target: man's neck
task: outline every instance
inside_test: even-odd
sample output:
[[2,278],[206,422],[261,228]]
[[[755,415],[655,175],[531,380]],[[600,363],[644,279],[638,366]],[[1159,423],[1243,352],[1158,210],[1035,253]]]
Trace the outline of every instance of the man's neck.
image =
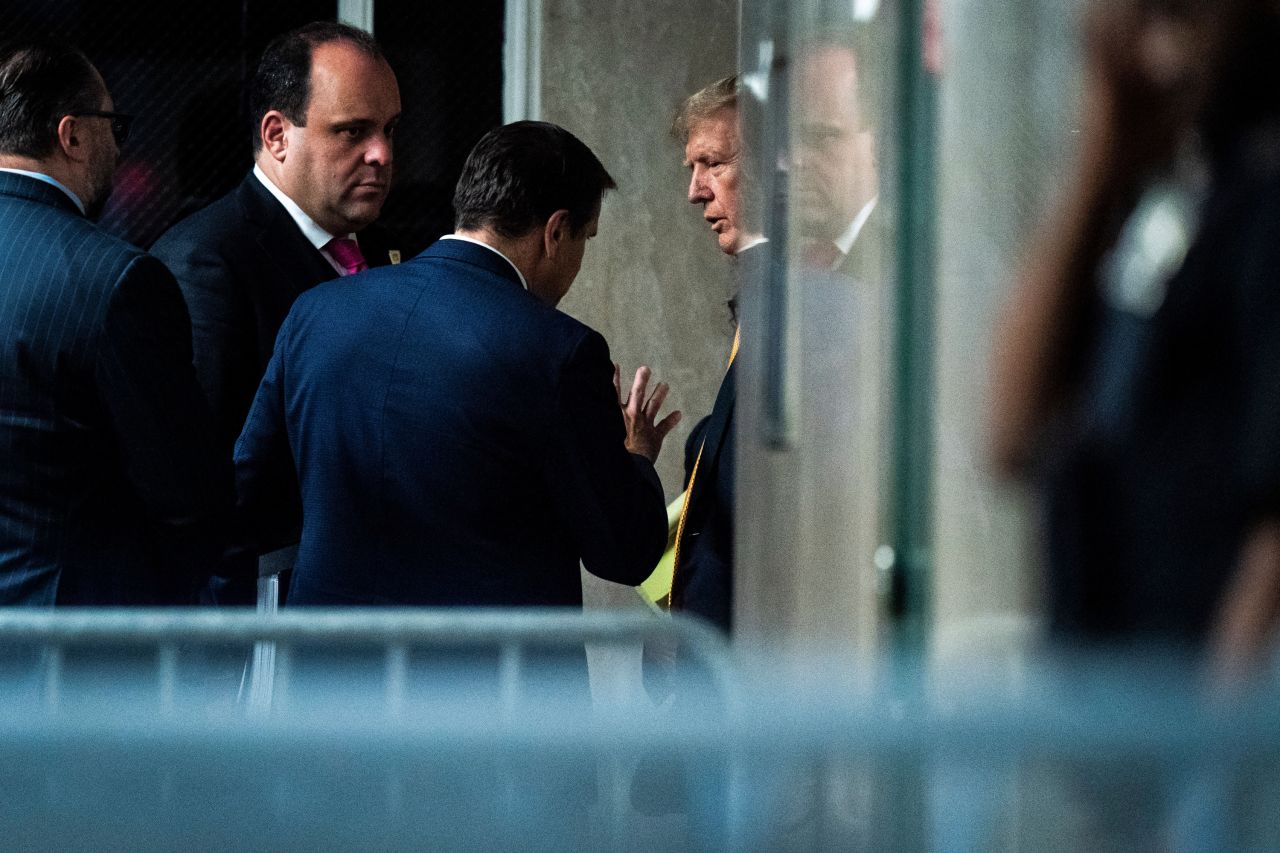
[[516,268],[527,288],[531,274],[534,270],[538,247],[529,235],[521,238],[507,238],[487,228],[478,229],[459,229],[455,232],[456,236],[481,243],[498,252]]
[[83,198],[83,189],[76,186],[75,178],[68,169],[60,167],[57,162],[48,159],[44,160],[10,154],[0,154],[0,169],[9,169],[41,175],[53,182],[59,189],[68,194],[82,213],[86,210]]
[[735,257],[754,247],[762,244],[768,242],[768,239],[761,234],[751,234],[743,237],[739,242],[737,247],[733,253]]
[[51,159],[39,159],[13,154],[0,154],[0,168],[12,169],[43,174],[68,187],[72,186],[74,182],[74,177],[68,173],[67,169],[61,168],[59,164]]

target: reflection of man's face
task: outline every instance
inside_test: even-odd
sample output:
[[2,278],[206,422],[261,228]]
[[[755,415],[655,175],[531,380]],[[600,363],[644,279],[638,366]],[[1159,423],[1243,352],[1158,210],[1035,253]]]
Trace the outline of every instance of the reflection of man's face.
[[802,228],[808,236],[833,239],[846,230],[861,208],[876,195],[873,133],[863,125],[859,109],[859,79],[853,51],[837,46],[822,46],[803,56],[798,68],[796,83],[795,128],[792,186],[794,205]]
[[284,191],[320,226],[335,236],[357,231],[372,222],[378,215],[390,189],[392,174],[392,136],[402,108],[395,76],[386,62],[369,56],[352,45],[340,41],[321,44],[314,49],[305,127],[286,123],[288,143],[283,167]]
[[742,225],[739,215],[740,141],[736,109],[726,108],[690,126],[685,149],[685,164],[691,171],[687,200],[703,207],[704,218],[716,235],[719,248],[727,254],[736,254],[743,240]]

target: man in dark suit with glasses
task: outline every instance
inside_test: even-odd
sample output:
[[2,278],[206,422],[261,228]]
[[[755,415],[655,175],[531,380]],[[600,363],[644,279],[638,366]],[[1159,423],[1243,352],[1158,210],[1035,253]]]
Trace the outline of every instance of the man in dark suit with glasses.
[[189,318],[175,280],[158,260],[102,231],[91,219],[107,198],[130,117],[117,113],[103,79],[81,52],[55,42],[35,42],[0,47],[0,605],[189,603],[214,566],[220,547],[220,521],[230,503],[230,470],[215,453],[208,411],[193,370]]

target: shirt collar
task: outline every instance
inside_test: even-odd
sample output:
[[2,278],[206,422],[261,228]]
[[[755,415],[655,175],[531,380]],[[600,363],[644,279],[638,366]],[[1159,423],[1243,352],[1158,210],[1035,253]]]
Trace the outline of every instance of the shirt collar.
[[25,176],[35,179],[53,186],[60,190],[70,198],[83,215],[87,215],[86,206],[76,194],[63,184],[54,178],[44,173],[6,167],[0,167],[0,172],[7,172]]
[[750,248],[769,242],[767,237],[760,235],[756,235],[746,239],[737,249],[734,253],[735,256]]
[[459,240],[481,246],[495,253],[509,264],[516,273],[523,288],[527,291],[530,289],[524,276],[519,269],[507,256],[497,249],[490,245],[479,240],[469,237],[456,234],[443,235],[440,239]]
[[287,195],[280,188],[276,186],[256,163],[253,168],[253,174],[263,185],[281,204],[292,218],[308,241],[318,249],[321,249],[337,236],[345,236],[351,239],[355,239],[355,234],[339,235],[332,235],[316,223]]
[[834,242],[843,254],[847,255],[850,251],[859,234],[873,210],[878,200],[878,196],[871,199],[859,212],[845,231]]

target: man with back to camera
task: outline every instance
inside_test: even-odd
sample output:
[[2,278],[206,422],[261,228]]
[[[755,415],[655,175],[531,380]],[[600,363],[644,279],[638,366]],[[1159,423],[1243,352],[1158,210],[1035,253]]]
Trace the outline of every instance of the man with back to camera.
[[634,585],[645,579],[666,544],[664,496],[652,463],[679,413],[654,421],[668,389],[661,383],[648,395],[649,370],[642,367],[621,410],[617,374],[603,337],[555,308],[577,275],[588,239],[595,234],[603,193],[615,184],[591,150],[564,129],[541,122],[519,122],[489,132],[469,154],[454,196],[458,229],[406,264],[363,273],[356,282],[328,282],[300,296],[280,331],[276,348],[235,452],[242,507],[257,529],[259,550],[269,550],[298,521],[278,509],[290,505],[296,471],[301,491],[302,535],[290,605],[378,604],[582,606],[579,561],[602,578]]
[[[296,296],[319,283],[399,259],[382,234],[369,226],[377,217],[389,191],[392,175],[392,139],[401,109],[396,78],[376,42],[367,33],[342,24],[318,21],[283,35],[268,45],[250,88],[250,109],[254,122],[254,169],[232,193],[172,227],[151,251],[174,271],[192,315],[196,368],[212,408],[221,452],[229,460],[271,353],[277,332]],[[213,596],[220,603],[252,603],[252,569],[243,570],[247,557],[229,559],[225,572],[242,580],[216,583]]]
[[29,42],[0,48],[0,604],[188,604],[215,565],[224,510],[230,508],[230,469],[215,452],[207,407],[193,371],[189,319],[174,277],[155,258],[99,229],[88,217],[105,203],[130,118],[117,113],[103,79],[83,53],[55,42]]

